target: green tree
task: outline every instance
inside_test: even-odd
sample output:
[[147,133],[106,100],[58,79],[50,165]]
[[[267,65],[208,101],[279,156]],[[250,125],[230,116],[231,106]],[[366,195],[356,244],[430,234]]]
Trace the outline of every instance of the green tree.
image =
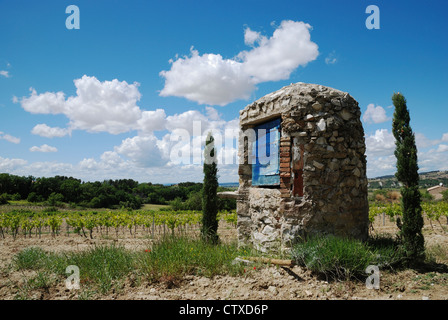
[[185,202],[185,209],[190,210],[194,210],[201,211],[202,209],[202,196],[200,191],[194,192],[196,191],[193,191],[189,194],[188,198]]
[[217,166],[217,157],[214,145],[214,138],[210,132],[207,137],[204,152],[204,163],[203,168],[204,176],[202,194],[202,209],[203,213],[202,218],[202,222],[201,235],[204,240],[212,243],[216,243],[220,240],[217,233],[218,225],[217,215],[218,213],[218,202],[217,191],[218,187]]
[[35,192],[30,192],[27,198],[27,201],[33,203],[39,202],[43,201],[42,196],[39,195]]
[[62,201],[64,200],[64,196],[63,195],[59,193],[54,192],[52,193],[51,193],[47,200],[47,204],[51,206],[58,206],[62,205]]
[[61,185],[60,186],[60,192],[64,197],[65,201],[70,202],[79,202],[82,190],[81,189],[81,181],[76,179],[70,178],[68,179],[63,181]]
[[395,155],[397,159],[397,168],[396,177],[403,185],[401,189],[402,201],[403,222],[400,226],[400,233],[409,264],[415,264],[423,261],[425,256],[424,247],[424,238],[422,234],[423,220],[421,202],[421,195],[419,189],[419,181],[417,157],[417,148],[415,142],[415,137],[410,124],[410,117],[405,98],[401,93],[395,93],[392,98],[395,109],[392,128],[396,143]]
[[0,205],[4,204],[8,204],[9,203],[8,201],[9,199],[8,194],[4,193],[0,195]]

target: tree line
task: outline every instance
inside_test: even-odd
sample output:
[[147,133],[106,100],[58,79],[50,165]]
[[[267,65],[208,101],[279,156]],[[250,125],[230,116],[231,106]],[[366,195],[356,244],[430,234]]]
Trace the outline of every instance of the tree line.
[[[38,203],[45,202],[50,205],[57,205],[61,203],[67,203],[73,206],[78,206],[90,208],[123,208],[140,209],[144,203],[155,204],[171,204],[174,210],[201,210],[202,206],[201,196],[202,188],[202,183],[186,182],[168,186],[163,184],[141,183],[131,179],[108,180],[91,182],[84,182],[77,178],[62,176],[47,177],[19,176],[6,173],[0,173],[0,203],[6,203],[10,200],[26,200],[32,203]],[[221,210],[232,210],[237,206],[234,202],[222,199],[219,205]]]

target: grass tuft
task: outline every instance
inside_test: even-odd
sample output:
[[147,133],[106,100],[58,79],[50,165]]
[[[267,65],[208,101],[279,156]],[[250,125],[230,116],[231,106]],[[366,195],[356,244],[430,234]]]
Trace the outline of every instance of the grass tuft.
[[113,288],[120,289],[127,278],[132,278],[134,282],[142,283],[143,281],[154,282],[164,282],[169,286],[176,285],[186,275],[196,275],[210,277],[217,275],[236,275],[244,273],[244,265],[231,263],[241,253],[238,249],[236,244],[222,244],[213,245],[200,240],[183,237],[167,237],[146,250],[138,251],[129,250],[121,246],[112,245],[95,247],[85,251],[76,252],[56,253],[46,252],[40,248],[34,247],[24,249],[13,258],[13,266],[19,270],[34,270],[39,272],[43,275],[54,274],[58,276],[62,282],[69,276],[65,272],[67,266],[74,265],[79,267],[81,287],[98,290],[102,294],[106,294]]
[[402,255],[397,244],[394,239],[381,236],[369,239],[369,241],[364,242],[354,239],[350,239],[332,236],[316,236],[308,239],[295,245],[291,252],[293,260],[299,265],[303,266],[317,274],[331,280],[347,280],[351,278],[365,278],[366,274],[365,270],[370,265],[375,265],[381,268],[387,267],[388,268],[398,266],[402,260]]

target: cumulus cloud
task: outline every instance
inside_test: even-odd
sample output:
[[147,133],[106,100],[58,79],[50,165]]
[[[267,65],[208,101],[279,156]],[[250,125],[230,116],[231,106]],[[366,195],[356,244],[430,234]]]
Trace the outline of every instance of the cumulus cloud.
[[304,66],[318,57],[318,46],[311,41],[310,32],[311,26],[302,22],[288,21],[283,21],[270,38],[266,37],[246,27],[244,35],[244,40],[246,44],[252,47],[250,51],[242,51],[234,59],[225,59],[219,54],[208,53],[200,55],[198,51],[191,48],[191,55],[171,61],[171,69],[167,71],[161,71],[160,75],[165,79],[165,87],[160,91],[160,96],[173,96],[182,97],[203,104],[218,105],[223,106],[238,99],[248,99],[258,83],[288,79],[291,73],[299,66]]
[[437,153],[438,151],[439,153],[448,151],[448,145],[442,144],[440,144],[437,149]]
[[40,152],[45,153],[52,152],[56,152],[59,150],[55,147],[53,147],[46,144],[43,145],[39,147],[35,146],[34,146],[29,149],[32,152]]
[[[159,145],[158,139],[153,135],[147,135],[143,136],[136,136],[132,138],[128,138],[122,141],[120,145],[115,147],[114,150],[117,154],[120,154],[125,156],[131,160],[136,164],[141,167],[152,167],[163,166],[167,161],[163,158],[163,153]],[[108,155],[112,156],[113,154]]]
[[226,122],[220,119],[219,115],[215,111],[209,108],[206,115],[197,110],[189,110],[179,114],[175,114],[166,118],[166,128],[170,131],[174,131],[180,129],[186,130],[191,135],[198,133],[198,134],[202,134],[207,131],[220,128],[224,126]]
[[249,28],[246,28],[244,32],[244,41],[246,45],[252,46],[257,42],[263,39],[266,39],[266,37],[262,36],[260,32],[253,31]]
[[419,152],[418,157],[419,167],[422,172],[426,171],[441,170],[448,170],[448,151],[448,147],[444,145],[440,145],[437,149],[433,148],[425,152]]
[[[392,133],[385,129],[377,129],[375,133],[366,137],[367,173],[369,178],[389,174],[394,174],[396,171],[396,159],[394,154],[395,148],[395,139]],[[443,142],[445,135],[440,139],[433,140],[429,139],[422,133],[416,133],[415,135],[418,151],[418,161],[420,172],[438,170],[448,170],[448,145]]]
[[299,66],[304,66],[318,57],[318,47],[311,39],[310,32],[311,26],[305,23],[286,20],[281,22],[280,26],[275,30],[272,37],[268,39],[261,39],[258,46],[249,51],[243,51],[238,56],[243,60],[244,70],[256,83],[288,79],[291,73]]
[[142,112],[136,104],[141,95],[138,89],[139,83],[128,84],[126,81],[120,81],[116,80],[100,82],[97,78],[84,75],[82,78],[74,80],[77,95],[66,98],[64,92],[48,92],[37,94],[36,89],[30,88],[31,95],[20,100],[21,105],[26,111],[36,114],[64,114],[70,121],[70,128],[84,130],[91,132],[107,132],[113,134],[117,134],[125,132],[135,128],[138,120],[142,118]]
[[21,140],[21,139],[2,132],[0,132],[0,139],[2,139],[15,144],[19,144]]
[[[29,97],[13,98],[16,103],[20,102],[24,110],[34,114],[64,114],[69,120],[69,128],[51,127],[45,124],[38,124],[30,131],[36,135],[48,138],[70,136],[73,130],[84,130],[90,132],[107,132],[113,134],[118,134],[135,130],[144,134],[151,134],[155,131],[165,130],[167,125],[167,117],[164,109],[148,110],[142,110],[137,104],[141,96],[138,83],[129,84],[125,81],[114,80],[101,82],[97,78],[84,75],[82,78],[74,80],[77,95],[66,98],[64,92],[46,92],[38,94],[35,89],[30,89],[31,93]],[[181,123],[173,124],[185,127],[188,116],[184,115]],[[174,125],[168,123],[169,129]],[[175,121],[175,117],[168,120]]]
[[418,149],[423,148],[425,148],[436,145],[442,141],[444,140],[432,140],[426,137],[424,134],[420,133],[415,133],[415,137],[416,145]]
[[442,136],[442,137],[441,141],[446,142],[448,142],[448,133],[444,133]]
[[136,129],[143,132],[152,132],[161,130],[165,130],[166,118],[165,110],[161,109],[158,109],[154,111],[142,111],[141,118],[137,120],[137,125]]
[[16,159],[4,158],[0,156],[0,172],[11,172],[26,165],[27,163],[27,161],[23,159]]
[[37,135],[48,138],[59,137],[63,137],[67,135],[71,134],[71,129],[67,128],[51,127],[45,124],[38,124],[32,129],[31,133]]
[[190,57],[179,58],[173,62],[170,70],[160,72],[160,75],[165,78],[165,85],[159,94],[162,96],[170,96],[183,97],[201,104],[221,105],[222,106],[238,99],[248,99],[251,93],[255,88],[254,84],[248,74],[244,72],[242,63],[231,59],[225,59],[219,54],[207,54],[199,55],[198,51],[192,48]]
[[363,120],[367,123],[374,123],[376,124],[385,122],[389,120],[389,119],[386,114],[386,112],[384,108],[380,106],[376,106],[376,108],[374,104],[369,104],[363,116]]
[[[22,106],[24,110],[33,114],[59,114],[64,113],[65,109],[65,94],[62,92],[52,93],[54,92],[47,92],[38,95],[34,88],[30,88],[31,95],[25,99],[25,97],[20,101]],[[14,101],[19,101],[18,99],[14,99]]]
[[390,156],[372,157],[368,158],[367,163],[367,174],[368,178],[372,178],[376,177],[390,174],[394,174],[396,170],[396,159],[394,155],[388,155]]
[[365,138],[366,148],[366,152],[368,156],[387,156],[394,153],[395,147],[395,139],[392,133],[385,129],[379,129],[374,132],[376,133]]

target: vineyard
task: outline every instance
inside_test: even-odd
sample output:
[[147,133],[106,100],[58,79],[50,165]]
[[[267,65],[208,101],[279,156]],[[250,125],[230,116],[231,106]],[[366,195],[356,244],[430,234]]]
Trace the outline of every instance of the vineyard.
[[[382,217],[384,222],[386,215],[390,220],[394,220],[399,217],[402,217],[402,211],[401,207],[399,203],[389,203],[387,204],[379,202],[371,202],[369,206],[369,216],[370,228],[373,229],[373,223],[377,217]],[[442,228],[442,230],[445,230],[442,225],[441,221],[442,217],[446,217],[446,223],[448,224],[448,202],[422,202],[423,216],[427,218],[427,219],[433,229],[433,223],[438,223]]]
[[[118,237],[126,232],[133,237],[139,236],[158,237],[176,233],[181,234],[186,234],[200,228],[202,211],[158,211],[154,210],[90,211],[67,211],[47,210],[37,211],[20,209],[0,213],[0,240],[10,235],[14,240],[19,236],[24,238],[39,237],[44,233],[52,236],[76,234],[80,236],[93,239],[94,235],[99,236],[105,236]],[[386,215],[391,221],[402,216],[401,207],[396,203],[387,204],[379,202],[371,202],[369,210],[369,219],[372,231],[374,222],[377,217],[385,219]],[[422,202],[423,213],[433,228],[433,223],[437,223],[442,226],[442,218],[448,219],[448,202]],[[237,219],[236,210],[230,211],[221,211],[217,219],[236,227]]]
[[[171,234],[185,234],[198,230],[201,222],[202,212],[198,211],[134,211],[130,210],[120,211],[84,211],[80,212],[36,211],[22,209],[0,213],[0,239],[10,236],[16,239],[19,235],[25,238],[40,237],[44,233],[49,234],[53,237],[63,234],[69,235],[74,234],[93,239],[94,230],[97,236],[114,236],[118,238],[120,234],[127,232],[135,238],[137,234],[154,238]],[[237,216],[235,210],[231,211],[223,211],[218,214],[218,219],[236,227]]]
[[[381,290],[368,290],[363,281],[339,282],[325,282],[299,265],[288,270],[260,263],[252,265],[234,264],[234,258],[254,257],[258,254],[246,248],[239,248],[235,245],[237,216],[235,211],[221,211],[218,216],[220,223],[218,230],[223,245],[209,249],[200,239],[202,211],[175,211],[165,207],[161,210],[154,210],[147,207],[142,210],[91,210],[59,209],[39,207],[9,205],[0,207],[0,299],[108,299],[154,300],[158,299],[181,300],[208,299],[247,299],[252,300],[279,299],[420,299],[424,296],[434,299],[447,297],[448,273],[435,268],[426,273],[408,270],[390,272],[381,270]],[[446,265],[448,261],[448,228],[446,221],[448,214],[448,204],[441,202],[422,202],[425,224],[425,243],[429,257],[435,257],[436,266]],[[389,237],[375,237],[382,234],[395,235],[397,230],[395,221],[402,215],[400,205],[373,201],[370,205],[370,217],[372,240],[383,239],[388,243]],[[81,290],[67,290],[65,283],[67,276],[64,272],[69,264],[79,266],[81,273]]]

